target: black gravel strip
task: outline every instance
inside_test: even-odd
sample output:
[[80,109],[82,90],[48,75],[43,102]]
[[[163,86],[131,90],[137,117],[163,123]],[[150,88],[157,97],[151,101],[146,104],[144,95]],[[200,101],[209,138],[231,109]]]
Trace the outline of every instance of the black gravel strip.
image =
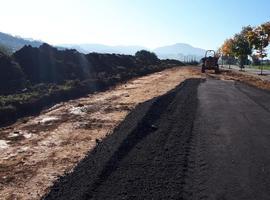
[[73,172],[62,177],[55,183],[51,190],[43,199],[74,199],[78,200],[83,199],[183,199],[185,195],[186,176],[191,148],[190,148],[193,136],[192,131],[198,103],[197,94],[197,88],[201,81],[200,79],[189,79],[181,84],[171,91],[164,95],[146,102],[137,106],[115,130],[113,134],[109,136],[97,145],[95,149],[88,154],[75,168]]

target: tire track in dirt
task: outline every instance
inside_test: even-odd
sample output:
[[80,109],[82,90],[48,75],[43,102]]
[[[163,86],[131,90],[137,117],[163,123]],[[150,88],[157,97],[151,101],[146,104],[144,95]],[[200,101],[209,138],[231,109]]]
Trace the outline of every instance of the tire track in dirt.
[[206,183],[207,177],[207,171],[208,165],[206,159],[205,161],[206,147],[204,135],[199,132],[198,127],[202,126],[201,125],[200,122],[196,121],[196,118],[193,127],[193,129],[191,133],[191,139],[190,144],[188,147],[187,160],[188,158],[187,165],[187,169],[185,183],[185,187],[183,188],[184,192],[184,198],[182,198],[187,200],[192,199],[196,199],[201,200],[208,199],[207,190],[205,183]]

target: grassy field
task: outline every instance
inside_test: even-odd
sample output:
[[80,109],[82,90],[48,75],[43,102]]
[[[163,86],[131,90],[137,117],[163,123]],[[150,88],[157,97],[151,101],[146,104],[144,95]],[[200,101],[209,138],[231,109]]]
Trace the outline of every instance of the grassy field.
[[[251,68],[257,69],[261,69],[262,66],[258,66],[250,65]],[[270,70],[270,65],[263,65],[263,69],[268,70]]]

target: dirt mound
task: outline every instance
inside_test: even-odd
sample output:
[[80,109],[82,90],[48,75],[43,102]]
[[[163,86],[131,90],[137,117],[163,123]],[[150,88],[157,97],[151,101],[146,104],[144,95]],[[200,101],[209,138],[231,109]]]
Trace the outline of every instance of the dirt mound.
[[18,51],[14,53],[14,57],[21,66],[27,78],[32,84],[42,83],[62,83],[66,80],[72,80],[77,79],[81,80],[89,78],[89,74],[91,67],[84,55],[80,53],[75,50],[65,50],[61,51],[47,44],[44,44],[37,48],[30,46],[25,46]]
[[18,90],[23,88],[26,82],[25,79],[23,72],[19,64],[15,62],[12,58],[0,52],[0,95],[3,94],[7,94],[11,92],[14,92]]
[[[43,44],[38,48],[26,46],[14,53],[13,57],[0,57],[0,68],[3,72],[0,76],[0,127],[6,125],[15,121],[19,118],[24,116],[36,114],[46,107],[53,105],[60,102],[80,97],[98,91],[103,91],[117,84],[139,76],[142,76],[176,66],[181,64],[181,62],[161,62],[157,57],[155,61],[151,56],[144,55],[144,60],[139,59],[135,56],[112,54],[105,54],[91,53],[86,55],[73,50],[59,50],[47,44]],[[1,90],[7,90],[10,96],[1,95]],[[27,82],[25,90],[18,90]],[[9,65],[1,61],[2,60],[8,60]],[[18,64],[12,61],[13,58],[20,64]]]
[[[14,53],[14,57],[21,66],[28,80],[32,83],[56,83],[58,84],[63,83],[67,80],[76,80],[97,79],[101,78],[106,79],[113,77],[117,77],[121,79],[125,79],[139,75],[145,75],[151,71],[158,70],[165,67],[165,63],[162,63],[157,57],[153,60],[153,56],[149,51],[141,55],[139,51],[137,56],[113,54],[101,54],[97,53],[83,54],[71,49],[59,50],[47,44],[43,44],[38,49],[30,46],[26,46]],[[180,62],[171,62],[171,64],[180,65],[184,65]]]

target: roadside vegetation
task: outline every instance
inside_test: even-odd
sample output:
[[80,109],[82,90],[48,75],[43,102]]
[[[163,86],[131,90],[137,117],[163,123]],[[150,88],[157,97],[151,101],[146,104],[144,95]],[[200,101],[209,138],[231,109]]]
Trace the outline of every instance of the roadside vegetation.
[[231,38],[225,40],[223,44],[219,50],[222,58],[225,63],[230,65],[235,64],[237,60],[238,62],[240,69],[244,69],[244,65],[250,63],[249,58],[250,58],[255,66],[259,66],[261,70],[266,67],[263,63],[263,59],[267,57],[267,53],[266,49],[269,45],[270,39],[270,22],[267,22],[255,27],[249,26],[243,27],[241,32],[236,34]]
[[[251,65],[251,68],[257,69],[261,69],[262,65]],[[263,69],[270,70],[270,65],[263,65]]]

